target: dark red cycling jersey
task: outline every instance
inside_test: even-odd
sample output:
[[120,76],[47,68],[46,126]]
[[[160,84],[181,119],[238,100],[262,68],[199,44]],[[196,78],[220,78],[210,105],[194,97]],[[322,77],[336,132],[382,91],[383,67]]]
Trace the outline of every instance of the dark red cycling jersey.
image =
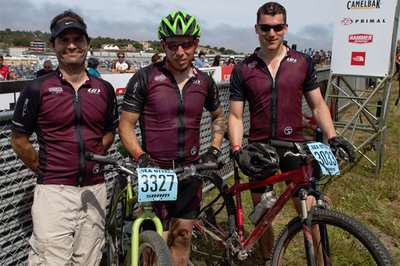
[[199,71],[192,66],[193,74],[184,86],[181,92],[171,72],[164,68],[164,61],[146,67],[137,72],[130,80],[126,88],[126,92],[121,110],[140,114],[139,120],[142,140],[142,147],[160,166],[169,167],[190,163],[198,159],[199,155],[200,141],[200,123],[204,106],[209,111],[214,111],[218,108],[220,104],[217,87],[212,78],[203,72]]
[[104,177],[100,170],[101,166],[97,163],[86,161],[84,156],[86,152],[92,152],[96,154],[104,154],[104,149],[102,143],[104,133],[115,129],[118,125],[118,111],[114,89],[111,84],[102,80],[89,75],[76,94],[74,89],[63,77],[58,70],[32,81],[22,92],[18,100],[14,113],[11,130],[30,136],[35,130],[39,145],[39,171],[38,184],[58,184],[78,186],[92,185],[104,182]]
[[249,140],[253,141],[271,139],[275,139],[291,141],[302,141],[302,98],[303,92],[310,91],[318,88],[316,72],[310,56],[298,52],[287,48],[286,54],[281,62],[274,81],[265,63],[257,55],[257,49],[253,55],[236,65],[232,72],[230,82],[230,101],[249,101],[250,125]]

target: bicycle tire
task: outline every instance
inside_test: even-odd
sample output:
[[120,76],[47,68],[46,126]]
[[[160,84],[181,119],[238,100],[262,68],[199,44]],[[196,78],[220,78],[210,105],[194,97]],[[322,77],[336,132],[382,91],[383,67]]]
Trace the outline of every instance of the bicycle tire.
[[[339,265],[395,265],[389,253],[380,241],[367,227],[357,220],[342,213],[330,210],[320,209],[314,212],[312,219],[312,225],[325,225],[328,236],[330,254],[329,259],[330,264]],[[272,265],[307,265],[306,251],[304,246],[303,227],[300,217],[296,217],[281,231],[275,244],[272,255]],[[325,248],[322,247],[323,252],[320,252],[314,256],[323,254],[325,256]]]
[[228,238],[236,231],[236,210],[234,201],[232,195],[228,195],[222,193],[218,200],[210,204],[221,192],[228,188],[228,187],[220,176],[214,173],[213,172],[212,176],[206,179],[209,183],[203,182],[203,187],[209,184],[213,185],[212,189],[203,194],[202,205],[199,216],[197,221],[201,227],[195,225],[193,229],[191,248],[191,255],[189,265],[229,265],[229,243],[225,246],[218,241],[212,238],[210,233],[206,232],[211,232],[219,237],[221,241],[227,243]]
[[[155,262],[158,262],[157,265],[162,266],[173,266],[174,264],[167,244],[164,240],[156,231],[147,230],[140,233],[139,238],[139,252],[138,256],[139,261],[139,265],[155,265]],[[132,254],[129,253],[126,261],[129,262],[131,261],[130,255]]]
[[[125,198],[121,197],[118,203],[117,208],[112,219],[108,228],[109,237],[106,242],[107,248],[107,266],[118,266],[122,264],[121,262],[124,261],[126,253],[123,248],[122,243],[123,237],[122,232],[124,223],[125,211]],[[114,179],[114,185],[112,191],[112,195],[109,206],[109,213],[110,213],[117,199],[118,195],[121,191],[124,184],[124,182],[126,186],[126,180],[125,182],[124,177],[118,176],[118,179]]]

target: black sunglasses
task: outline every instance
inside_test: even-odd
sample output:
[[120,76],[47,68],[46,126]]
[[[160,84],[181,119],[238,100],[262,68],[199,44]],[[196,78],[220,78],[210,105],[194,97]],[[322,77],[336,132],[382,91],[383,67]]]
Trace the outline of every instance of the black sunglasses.
[[125,58],[125,56],[118,56],[118,58]]
[[193,47],[195,44],[196,40],[192,40],[194,41],[180,42],[166,42],[166,46],[167,45],[169,49],[177,51],[180,45],[183,49],[188,49]]
[[286,24],[278,24],[274,25],[262,24],[258,24],[258,26],[261,30],[261,31],[265,32],[269,32],[272,28],[275,32],[279,32],[281,31],[285,28]]

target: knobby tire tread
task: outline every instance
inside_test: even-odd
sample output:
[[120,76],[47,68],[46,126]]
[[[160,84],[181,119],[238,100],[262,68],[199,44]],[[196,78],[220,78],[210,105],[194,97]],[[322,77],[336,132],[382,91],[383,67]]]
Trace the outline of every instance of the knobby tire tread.
[[[312,224],[324,224],[339,227],[343,230],[351,234],[360,241],[373,257],[378,265],[395,265],[388,251],[377,237],[364,225],[355,219],[342,213],[331,210],[319,209],[314,212]],[[300,217],[296,217],[288,223],[280,233],[275,244],[272,255],[272,265],[279,265],[279,257],[282,253],[282,251],[285,247],[292,238],[299,233],[302,234],[303,226]]]

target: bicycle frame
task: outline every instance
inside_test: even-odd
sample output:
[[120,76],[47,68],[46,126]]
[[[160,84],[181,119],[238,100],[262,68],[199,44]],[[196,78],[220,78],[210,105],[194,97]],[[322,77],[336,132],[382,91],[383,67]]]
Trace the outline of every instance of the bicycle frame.
[[[137,255],[139,251],[139,241],[140,227],[143,222],[144,221],[149,219],[152,220],[156,228],[157,233],[163,238],[163,227],[161,221],[157,216],[152,210],[152,202],[142,202],[141,205],[140,210],[132,226],[131,246],[130,249],[132,261],[131,265],[138,265],[138,259],[139,259]],[[133,214],[133,207],[136,202],[138,202],[138,195],[133,195],[133,190],[130,176],[127,177],[128,181],[126,185],[117,196],[116,203],[118,203],[121,197],[126,197],[126,207],[125,211],[127,216]],[[109,235],[108,229],[110,225],[112,219],[115,214],[117,208],[117,204],[115,204],[112,209],[110,216],[107,223],[107,227],[106,233],[108,239]]]
[[[308,163],[303,161],[300,168],[295,170],[272,176],[264,180],[244,183],[240,184],[240,178],[238,174],[238,168],[235,161],[235,167],[234,184],[227,189],[224,193],[229,194],[234,194],[236,198],[237,223],[239,238],[244,250],[249,251],[264,232],[264,230],[274,219],[288,201],[301,186],[310,184],[310,178],[309,174],[312,167]],[[286,181],[291,180],[284,191],[271,208],[263,216],[246,240],[244,236],[244,230],[243,215],[241,197],[241,192],[255,188],[274,184]]]

